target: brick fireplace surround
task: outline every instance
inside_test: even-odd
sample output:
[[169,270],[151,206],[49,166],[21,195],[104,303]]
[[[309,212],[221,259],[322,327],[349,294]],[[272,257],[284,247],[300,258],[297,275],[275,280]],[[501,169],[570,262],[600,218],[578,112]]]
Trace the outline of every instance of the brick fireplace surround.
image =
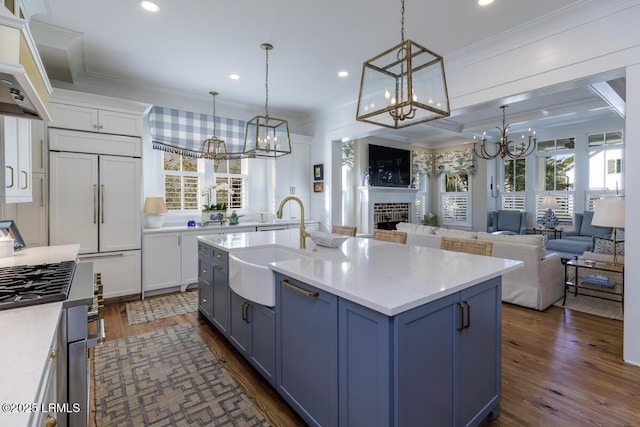
[[414,222],[414,213],[416,189],[409,188],[389,187],[360,187],[360,222],[357,229],[366,234],[372,234],[377,223],[402,222]]

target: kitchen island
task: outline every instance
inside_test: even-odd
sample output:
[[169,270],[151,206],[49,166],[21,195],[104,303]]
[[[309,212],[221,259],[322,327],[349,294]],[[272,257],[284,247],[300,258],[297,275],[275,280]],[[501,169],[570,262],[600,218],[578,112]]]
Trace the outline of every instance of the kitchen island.
[[296,250],[300,235],[294,230],[263,233],[245,233],[200,237],[201,287],[200,313],[211,320],[310,425],[381,425],[476,425],[499,414],[500,388],[500,275],[520,266],[521,262],[356,238],[351,238],[336,249],[318,247],[298,252],[298,257],[268,264],[275,273],[275,306],[258,305],[245,295],[239,295],[228,287],[229,259],[241,251],[277,246]]

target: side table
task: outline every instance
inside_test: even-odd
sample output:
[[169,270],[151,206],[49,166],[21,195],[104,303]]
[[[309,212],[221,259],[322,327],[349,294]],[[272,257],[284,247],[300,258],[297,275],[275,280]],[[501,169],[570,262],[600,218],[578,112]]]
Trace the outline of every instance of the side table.
[[562,232],[565,231],[561,228],[555,228],[553,229],[541,227],[534,227],[533,229],[533,233],[536,234],[540,234],[547,235],[549,240],[550,239],[555,239],[562,238]]
[[[565,264],[565,289],[563,301],[563,305],[565,305],[568,291],[572,288],[574,296],[583,295],[609,300],[617,302],[621,302],[624,310],[624,264],[615,264],[582,259],[569,259]],[[605,275],[601,275],[584,277],[579,277],[579,271],[582,269],[600,273],[616,273],[620,276],[620,281],[615,281]],[[579,293],[579,289],[588,289],[596,294],[589,294]],[[620,298],[613,297],[617,296]]]

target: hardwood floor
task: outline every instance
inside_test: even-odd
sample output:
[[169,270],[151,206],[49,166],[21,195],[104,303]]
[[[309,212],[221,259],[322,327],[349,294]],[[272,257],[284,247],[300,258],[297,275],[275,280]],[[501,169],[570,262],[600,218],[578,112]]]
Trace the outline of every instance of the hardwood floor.
[[[623,322],[599,317],[552,306],[543,313],[503,303],[502,336],[502,396],[500,417],[487,424],[492,427],[515,426],[640,426],[640,367],[625,364],[622,360]],[[172,325],[190,323],[199,327],[200,334],[215,355],[273,426],[302,426],[306,425],[279,396],[268,383],[264,381],[215,328],[205,321],[198,320],[195,313],[134,325],[128,325],[124,303],[107,305],[105,317],[109,341],[135,335]]]

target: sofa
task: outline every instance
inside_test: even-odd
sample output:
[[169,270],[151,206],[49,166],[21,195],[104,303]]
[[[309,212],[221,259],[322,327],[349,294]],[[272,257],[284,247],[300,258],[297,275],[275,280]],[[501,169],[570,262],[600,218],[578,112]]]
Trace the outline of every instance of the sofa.
[[569,259],[575,256],[580,256],[586,251],[590,251],[593,245],[593,237],[609,237],[612,232],[612,228],[600,227],[596,227],[591,224],[593,216],[592,210],[574,214],[574,230],[563,232],[562,238],[548,241],[546,247],[547,251],[556,252],[560,254],[562,258]]
[[544,246],[544,235],[499,235],[482,232],[476,232],[404,223],[398,223],[396,229],[407,233],[407,244],[440,249],[440,240],[444,235],[462,238],[488,240],[493,242],[493,249],[492,256],[523,261],[525,265],[518,269],[504,274],[502,280],[502,301],[542,311],[564,296],[564,268],[559,255],[554,253],[546,254]]

